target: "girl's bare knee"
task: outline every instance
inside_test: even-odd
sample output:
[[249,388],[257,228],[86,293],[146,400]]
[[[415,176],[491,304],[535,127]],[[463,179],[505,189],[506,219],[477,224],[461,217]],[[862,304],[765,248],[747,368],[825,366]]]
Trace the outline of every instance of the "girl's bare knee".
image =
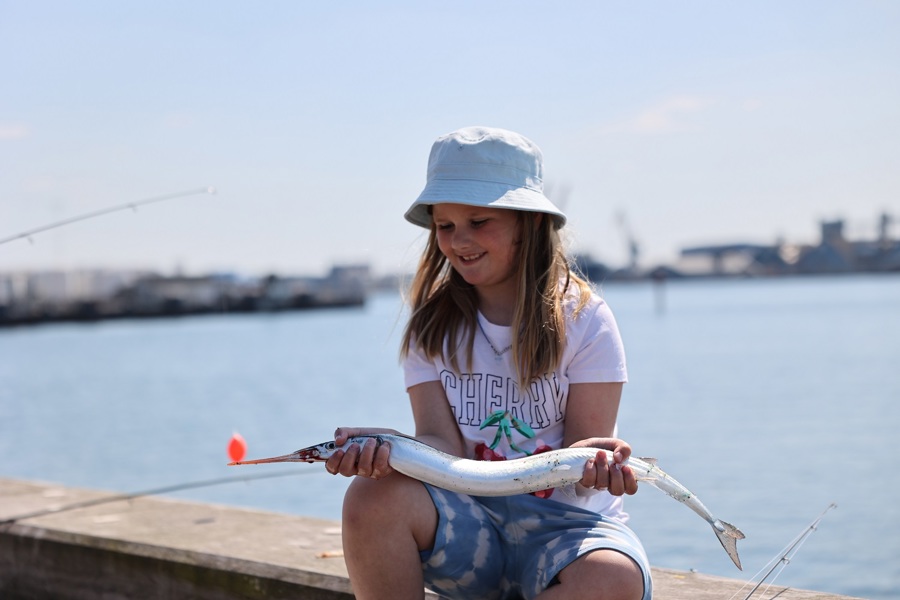
[[356,476],[349,486],[344,498],[342,519],[344,529],[368,525],[377,525],[380,520],[389,517],[385,508],[392,500],[394,483],[391,477],[381,481],[376,481]]
[[604,600],[640,600],[644,593],[643,573],[639,565],[632,559],[626,555],[614,550],[598,550],[583,556],[567,567],[560,574],[560,584],[568,589],[564,597]]
[[429,494],[422,484],[397,473],[378,481],[357,477],[350,485],[344,498],[342,527],[345,537],[357,535],[367,536],[374,532],[378,534],[375,539],[381,538],[389,532],[410,532],[421,550],[430,548],[433,542],[438,519],[436,510]]

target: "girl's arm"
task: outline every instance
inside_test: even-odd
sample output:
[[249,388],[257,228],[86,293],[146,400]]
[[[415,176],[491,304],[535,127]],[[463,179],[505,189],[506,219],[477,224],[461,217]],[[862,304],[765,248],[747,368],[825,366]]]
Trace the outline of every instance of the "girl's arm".
[[[591,447],[607,449],[614,452],[614,459],[617,466],[630,456],[631,448],[627,443],[613,437],[623,385],[622,383],[583,383],[570,385],[565,420],[564,445],[575,447]],[[584,476],[580,482],[582,486],[598,490],[607,489],[612,495],[633,494],[637,491],[637,483],[632,470],[627,466],[609,468],[604,452],[598,454],[597,458],[586,465]]]
[[413,386],[408,389],[416,429],[415,434],[416,438],[425,443],[451,455],[464,457],[465,449],[462,436],[458,427],[443,387],[439,381],[430,381]]

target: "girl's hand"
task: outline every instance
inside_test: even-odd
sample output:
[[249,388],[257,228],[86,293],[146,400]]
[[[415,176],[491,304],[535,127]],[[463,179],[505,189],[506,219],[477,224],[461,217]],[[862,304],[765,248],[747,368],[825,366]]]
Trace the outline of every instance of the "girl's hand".
[[611,495],[620,496],[624,494],[632,495],[637,492],[638,486],[633,470],[628,466],[623,464],[631,454],[631,446],[622,440],[614,438],[591,438],[574,443],[571,447],[586,447],[601,448],[613,452],[613,465],[609,464],[606,452],[601,451],[593,458],[586,462],[583,477],[579,483],[586,488],[597,490],[607,490]]
[[[326,471],[332,474],[340,474],[347,477],[354,476],[360,476],[375,479],[379,479],[390,474],[394,470],[389,466],[390,444],[379,444],[375,438],[368,438],[362,446],[355,443],[349,446],[345,451],[339,450],[325,462]],[[352,437],[365,434],[398,434],[395,430],[372,428],[353,428],[339,427],[335,432],[335,441],[338,446],[342,446]]]

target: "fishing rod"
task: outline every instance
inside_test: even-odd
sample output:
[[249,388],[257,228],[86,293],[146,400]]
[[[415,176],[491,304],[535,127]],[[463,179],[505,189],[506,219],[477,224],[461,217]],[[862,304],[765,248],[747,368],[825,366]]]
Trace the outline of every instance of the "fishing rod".
[[830,510],[837,508],[837,504],[832,503],[797,536],[774,558],[768,563],[746,584],[733,595],[729,600],[732,600],[740,593],[764,570],[770,565],[770,567],[743,600],[749,600],[766,581],[776,569],[781,568],[766,588],[766,592],[773,585],[775,580],[791,561],[793,557],[810,535],[817,530],[818,525]]
[[84,508],[121,501],[129,501],[137,498],[218,485],[237,482],[242,482],[304,474],[315,473],[311,471],[289,470],[270,473],[264,473],[242,476],[233,476],[178,484],[129,493],[115,494],[98,498],[73,503],[66,505],[44,509],[0,520],[0,526],[8,525],[23,520]]
[[206,187],[193,189],[121,204],[101,209],[80,215],[75,216],[45,225],[8,237],[0,239],[0,245],[24,238],[33,244],[32,235],[76,222],[93,218],[114,212],[129,209],[136,210],[140,206],[186,196],[202,194],[214,195],[217,191],[215,187],[208,186]]

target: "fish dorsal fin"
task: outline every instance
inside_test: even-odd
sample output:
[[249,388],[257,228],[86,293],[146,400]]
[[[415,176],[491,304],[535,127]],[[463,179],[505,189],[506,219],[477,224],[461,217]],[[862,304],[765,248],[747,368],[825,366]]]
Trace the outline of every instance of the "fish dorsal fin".
[[658,460],[657,458],[649,457],[639,457],[639,461],[640,460],[654,466],[657,466]]

